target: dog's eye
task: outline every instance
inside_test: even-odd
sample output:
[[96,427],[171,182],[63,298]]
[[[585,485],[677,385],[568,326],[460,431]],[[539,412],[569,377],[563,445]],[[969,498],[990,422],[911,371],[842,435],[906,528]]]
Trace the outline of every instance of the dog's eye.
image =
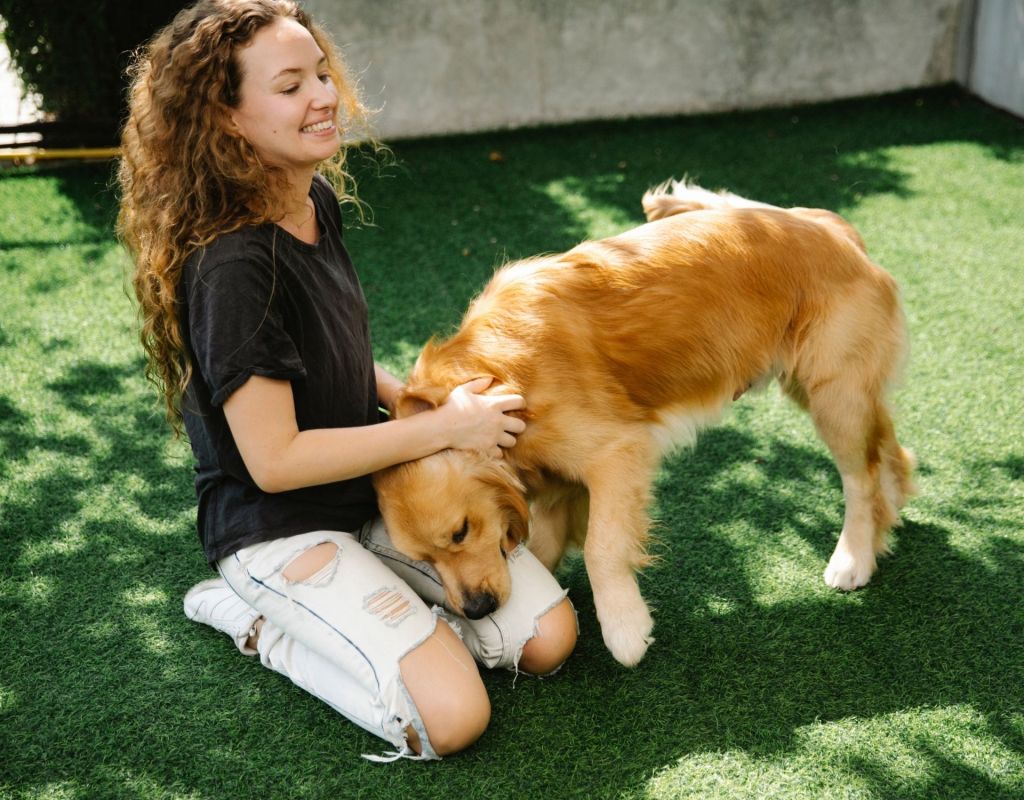
[[464,541],[468,533],[468,519],[465,519],[461,528],[453,534],[452,541],[455,544],[459,544]]

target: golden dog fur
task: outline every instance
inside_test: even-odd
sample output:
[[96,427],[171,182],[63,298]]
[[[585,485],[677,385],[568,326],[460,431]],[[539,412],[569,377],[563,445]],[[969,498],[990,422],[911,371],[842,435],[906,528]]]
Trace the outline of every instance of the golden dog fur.
[[841,474],[846,507],[843,529],[823,577],[829,586],[851,590],[867,583],[912,485],[913,458],[897,442],[884,391],[898,371],[905,348],[904,322],[894,279],[868,258],[861,237],[840,217],[826,210],[772,207],[726,193],[712,193],[685,183],[664,184],[642,198],[649,223],[620,235],[580,245],[563,254],[528,259],[502,267],[470,307],[457,334],[424,348],[393,411],[398,418],[440,404],[455,386],[478,376],[493,376],[495,391],[512,390],[526,396],[529,426],[502,459],[461,451],[446,451],[375,475],[383,515],[397,547],[411,557],[433,562],[444,582],[449,605],[459,613],[485,612],[509,597],[509,577],[502,558],[530,529],[529,548],[553,570],[571,542],[581,546],[604,639],[616,660],[634,666],[648,648],[653,622],[635,577],[645,563],[651,481],[660,458],[672,447],[688,444],[746,389],[777,377],[785,394],[810,413]]

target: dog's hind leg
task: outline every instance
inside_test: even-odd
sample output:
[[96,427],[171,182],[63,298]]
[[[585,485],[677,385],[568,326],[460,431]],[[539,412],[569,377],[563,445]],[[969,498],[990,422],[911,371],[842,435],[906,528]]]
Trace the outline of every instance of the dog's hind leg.
[[[887,531],[898,522],[899,509],[911,491],[912,456],[898,444],[884,393],[901,366],[905,349],[905,332],[896,283],[876,266],[851,260],[846,265],[852,279],[806,315],[817,320],[804,327],[792,362],[788,364],[783,390],[812,415],[817,431],[832,452],[842,479],[845,507],[843,530],[823,576],[826,584],[835,588],[854,589],[867,584],[876,568],[876,555],[887,552]],[[836,258],[862,258],[857,252],[845,247],[836,249]]]
[[650,521],[647,512],[655,456],[652,445],[635,440],[604,448],[593,460],[594,467],[586,475],[590,496],[589,523],[583,550],[585,563],[593,592],[596,612],[606,646],[620,663],[632,667],[641,660],[651,642],[653,619],[639,589],[636,572],[650,561],[645,548]]
[[847,380],[835,379],[808,393],[808,405],[818,433],[831,450],[841,475],[845,505],[844,521],[837,545],[824,572],[824,580],[830,587],[848,590],[859,588],[868,582],[876,569],[876,554],[886,551],[885,538],[887,531],[898,518],[896,509],[882,486],[882,464],[892,424],[883,402]]
[[[890,527],[899,525],[899,512],[908,498],[917,493],[913,478],[915,459],[912,452],[901,446],[897,440],[894,427],[887,408],[881,404],[879,419],[879,426],[881,453],[880,474],[882,497],[886,506],[883,514],[876,513],[877,524],[875,546],[876,553],[889,553],[887,535]],[[888,525],[880,524],[886,519],[891,519]]]

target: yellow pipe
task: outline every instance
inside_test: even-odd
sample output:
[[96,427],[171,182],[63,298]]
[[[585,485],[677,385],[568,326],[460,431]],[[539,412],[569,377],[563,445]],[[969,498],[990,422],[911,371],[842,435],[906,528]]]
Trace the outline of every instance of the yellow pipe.
[[120,147],[108,147],[106,148],[24,148],[6,149],[0,148],[0,161],[27,160],[66,159],[80,160],[113,158],[120,155]]

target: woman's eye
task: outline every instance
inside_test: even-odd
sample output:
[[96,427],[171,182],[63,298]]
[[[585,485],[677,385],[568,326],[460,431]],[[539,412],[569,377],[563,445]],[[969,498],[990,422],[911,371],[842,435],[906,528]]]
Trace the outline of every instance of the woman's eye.
[[298,86],[292,86],[282,90],[282,94],[289,95],[295,94],[298,89]]
[[453,535],[452,540],[454,544],[459,544],[464,541],[468,533],[468,519],[463,521],[464,522],[461,528]]
[[330,75],[325,73],[326,74],[323,74],[318,76],[321,82],[326,84],[327,83],[331,80]]

